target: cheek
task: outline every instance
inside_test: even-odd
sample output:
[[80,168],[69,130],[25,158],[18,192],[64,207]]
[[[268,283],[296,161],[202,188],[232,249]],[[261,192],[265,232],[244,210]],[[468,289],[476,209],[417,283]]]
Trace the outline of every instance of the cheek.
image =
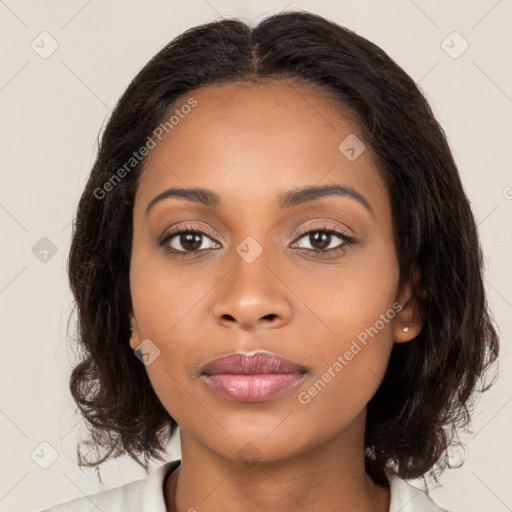
[[303,308],[304,316],[308,318],[308,324],[310,332],[316,324],[318,330],[318,342],[326,341],[324,353],[332,357],[332,346],[337,351],[343,351],[349,348],[350,341],[360,338],[363,342],[366,337],[388,340],[392,337],[392,324],[399,307],[395,302],[399,277],[398,264],[392,247],[383,240],[372,242],[372,248],[356,249],[346,254],[346,258],[335,265],[320,267],[318,272],[305,270],[283,273],[288,281],[293,283],[293,291],[307,307]]
[[211,287],[203,277],[198,277],[197,269],[170,263],[165,257],[142,249],[133,251],[130,272],[130,283],[133,308],[136,316],[141,339],[150,339],[154,351],[159,355],[145,368],[155,392],[170,415],[178,421],[186,423],[189,412],[193,410],[190,393],[186,391],[192,373],[191,369],[197,361],[204,361],[204,339],[198,329],[204,321],[201,312],[201,299]]
[[[316,410],[320,416],[328,417],[339,426],[340,418],[354,417],[361,411],[376,392],[386,371],[393,343],[393,326],[397,314],[401,307],[395,302],[398,277],[398,267],[392,251],[371,251],[357,259],[357,263],[338,267],[329,275],[319,281],[317,276],[308,278],[300,292],[308,297],[308,304],[312,304],[317,317],[321,321],[322,335],[317,336],[314,353],[310,354],[310,360],[315,361],[316,373],[306,386],[301,388],[302,396],[298,396],[299,401],[304,407]],[[312,286],[314,280],[317,286]]]
[[383,344],[362,348],[360,352],[353,355],[350,362],[341,350],[341,361],[334,357],[329,365],[325,366],[320,374],[316,375],[297,395],[301,426],[310,432],[322,432],[323,437],[328,438],[345,429],[364,414],[366,406],[376,392],[382,380],[389,358],[389,349]]
[[206,273],[202,272],[199,278],[197,268],[193,265],[180,265],[169,261],[163,253],[141,249],[133,252],[130,273],[130,281],[132,301],[138,324],[142,336],[162,342],[173,339],[177,333],[193,329],[194,310],[197,309],[198,303],[208,289],[205,279]]
[[304,420],[312,431],[324,430],[325,435],[333,434],[349,425],[365,408],[378,389],[385,374],[393,345],[392,324],[396,311],[391,308],[382,307],[371,311],[363,308],[361,312],[338,319],[336,339],[329,341],[323,340],[317,345],[316,352],[311,358],[319,362],[315,367],[315,373],[297,393],[297,400],[301,407]]

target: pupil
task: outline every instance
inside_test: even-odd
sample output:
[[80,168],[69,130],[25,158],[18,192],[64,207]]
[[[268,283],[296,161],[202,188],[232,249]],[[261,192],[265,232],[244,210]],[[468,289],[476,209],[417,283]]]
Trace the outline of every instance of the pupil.
[[191,250],[198,249],[201,245],[201,235],[197,234],[182,234],[180,238],[180,242],[185,249],[189,249]]
[[[318,248],[318,249],[322,250],[329,246],[329,240],[331,235],[329,233],[321,232],[317,232],[315,233],[310,235],[310,241],[314,247]],[[315,243],[319,244],[319,238],[321,247],[315,246]]]

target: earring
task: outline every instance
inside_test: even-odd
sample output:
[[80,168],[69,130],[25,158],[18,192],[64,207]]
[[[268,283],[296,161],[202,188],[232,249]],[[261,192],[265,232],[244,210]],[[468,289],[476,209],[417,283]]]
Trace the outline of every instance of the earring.
[[409,326],[406,326],[402,327],[402,332],[406,333],[409,332],[410,326],[412,326],[412,322]]

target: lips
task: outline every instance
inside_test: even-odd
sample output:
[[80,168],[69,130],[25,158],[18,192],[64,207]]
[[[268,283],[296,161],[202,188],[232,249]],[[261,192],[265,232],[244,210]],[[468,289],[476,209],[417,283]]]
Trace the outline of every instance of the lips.
[[307,372],[306,368],[298,364],[278,356],[266,353],[259,353],[250,355],[241,353],[234,353],[216,359],[206,364],[202,369],[202,377],[208,386],[223,397],[238,401],[253,402],[268,400],[298,384],[305,376]]
[[208,375],[226,374],[253,375],[279,373],[305,373],[307,368],[275,355],[262,353],[258,353],[251,355],[240,353],[233,353],[216,359],[204,366],[201,373]]

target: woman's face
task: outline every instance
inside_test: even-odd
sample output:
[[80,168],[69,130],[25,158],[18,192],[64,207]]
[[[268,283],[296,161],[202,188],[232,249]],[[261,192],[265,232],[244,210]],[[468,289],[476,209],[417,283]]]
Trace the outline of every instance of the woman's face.
[[[180,426],[182,435],[225,457],[275,459],[294,456],[336,437],[362,442],[366,407],[384,376],[393,342],[407,341],[416,334],[414,325],[406,335],[401,328],[413,319],[404,297],[397,296],[399,274],[394,242],[389,196],[368,145],[364,147],[360,129],[334,100],[325,98],[318,89],[294,83],[275,82],[263,85],[223,84],[198,89],[177,103],[178,114],[167,134],[150,152],[138,188],[133,212],[134,228],[130,276],[133,310],[140,339],[145,341],[148,375],[160,401]],[[231,370],[219,368],[217,377],[203,375],[205,364],[233,352],[253,353],[262,351],[274,354],[299,365],[303,371],[262,377],[227,374]],[[208,189],[209,194],[168,195],[150,204],[155,197],[170,189]],[[313,194],[299,190],[336,185],[329,194]],[[187,232],[167,239],[161,247],[157,243],[178,228]],[[192,96],[197,102],[193,108],[181,108]],[[198,200],[216,198],[208,204]]]

